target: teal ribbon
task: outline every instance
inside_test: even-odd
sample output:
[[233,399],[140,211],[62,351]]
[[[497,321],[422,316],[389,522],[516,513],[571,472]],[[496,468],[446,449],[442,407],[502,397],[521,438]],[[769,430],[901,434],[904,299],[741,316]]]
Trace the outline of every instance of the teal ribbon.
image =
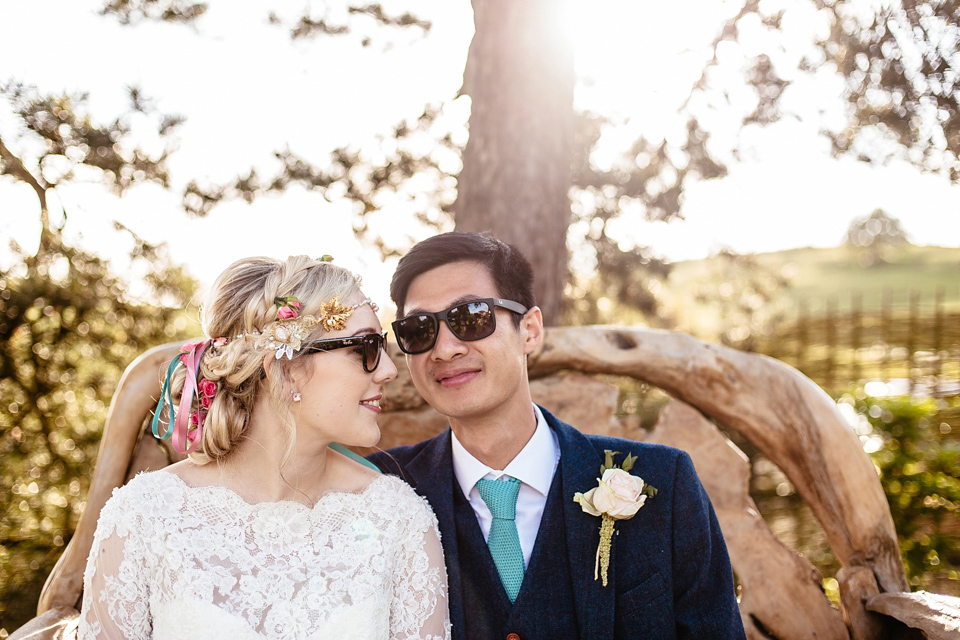
[[[170,438],[173,432],[173,427],[175,419],[175,411],[170,384],[172,376],[176,368],[180,363],[180,353],[170,363],[168,368],[157,405],[154,411],[152,422],[152,432],[154,436],[161,440],[166,440]],[[159,417],[162,411],[165,401],[168,405],[170,414],[169,419],[165,433],[161,434],[159,431]]]
[[382,473],[379,467],[365,458],[357,454],[338,443],[333,442],[328,446],[335,451],[379,473]]

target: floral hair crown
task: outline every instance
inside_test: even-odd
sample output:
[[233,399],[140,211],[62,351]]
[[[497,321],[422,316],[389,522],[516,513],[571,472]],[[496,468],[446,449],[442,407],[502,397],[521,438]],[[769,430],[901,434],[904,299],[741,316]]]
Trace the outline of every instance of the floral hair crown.
[[[221,337],[184,345],[179,355],[170,362],[152,421],[153,435],[162,440],[171,439],[175,450],[181,453],[190,453],[196,449],[201,439],[203,423],[219,387],[217,383],[199,375],[200,362],[209,348],[226,346],[228,339]],[[255,348],[274,349],[276,360],[285,356],[292,360],[294,352],[299,351],[305,338],[319,326],[326,331],[342,330],[355,310],[368,303],[375,313],[379,308],[369,297],[354,305],[348,306],[340,303],[338,295],[321,305],[318,315],[300,316],[302,304],[295,296],[275,297],[276,318],[261,329],[238,335],[232,339],[253,339]],[[174,372],[182,364],[187,371],[178,410],[174,405],[170,384]],[[169,407],[169,422],[164,432],[160,431],[159,418],[165,404]],[[194,397],[198,397],[198,409],[191,411]],[[318,261],[331,262],[333,258],[325,254]]]
[[379,308],[369,297],[356,304],[348,306],[339,302],[339,296],[335,296],[330,300],[321,304],[318,315],[299,315],[303,304],[294,296],[275,298],[274,302],[277,308],[276,320],[259,329],[235,337],[253,339],[255,348],[267,348],[275,351],[276,358],[280,360],[285,354],[288,359],[292,359],[294,352],[299,351],[305,338],[318,327],[326,331],[342,330],[355,310],[368,303],[375,313]]

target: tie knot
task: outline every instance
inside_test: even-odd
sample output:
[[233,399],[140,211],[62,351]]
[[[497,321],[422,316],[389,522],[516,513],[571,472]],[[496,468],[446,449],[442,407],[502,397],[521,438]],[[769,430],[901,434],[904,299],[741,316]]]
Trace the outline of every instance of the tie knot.
[[505,480],[492,480],[482,479],[477,482],[476,486],[481,497],[487,505],[494,519],[509,520],[514,520],[516,516],[516,504],[521,482],[515,478],[511,477]]

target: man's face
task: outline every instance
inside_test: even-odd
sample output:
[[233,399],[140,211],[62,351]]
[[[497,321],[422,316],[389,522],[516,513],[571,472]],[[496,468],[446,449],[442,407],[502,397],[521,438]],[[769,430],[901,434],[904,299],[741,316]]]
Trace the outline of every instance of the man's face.
[[[542,322],[539,310],[535,308],[524,315],[519,329],[515,326],[512,313],[496,307],[496,329],[492,335],[476,341],[463,341],[456,337],[445,323],[440,321],[436,343],[431,350],[421,354],[407,355],[406,360],[416,387],[427,402],[453,422],[465,420],[508,418],[515,412],[529,412],[530,398],[526,370],[526,355],[534,350],[542,338]],[[406,296],[404,316],[420,312],[439,312],[459,303],[478,299],[501,297],[485,265],[471,261],[447,264],[423,273],[412,281]]]

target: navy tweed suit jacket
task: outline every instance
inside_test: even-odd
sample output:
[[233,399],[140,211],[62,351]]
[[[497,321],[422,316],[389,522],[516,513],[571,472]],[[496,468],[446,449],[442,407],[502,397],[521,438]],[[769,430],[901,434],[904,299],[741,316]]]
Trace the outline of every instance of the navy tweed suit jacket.
[[[641,638],[648,640],[687,639],[746,639],[735,597],[731,565],[715,513],[687,454],[675,448],[620,439],[582,434],[541,408],[548,424],[556,433],[560,447],[568,559],[576,612],[550,611],[543,615],[568,616],[582,639]],[[414,446],[400,447],[369,456],[382,470],[402,477],[430,502],[437,516],[448,569],[450,614],[456,640],[468,623],[460,596],[459,553],[453,507],[454,483],[450,429]],[[593,577],[601,518],[587,514],[572,499],[575,493],[595,488],[606,449],[638,456],[632,472],[659,490],[631,519],[616,521],[607,587]]]

